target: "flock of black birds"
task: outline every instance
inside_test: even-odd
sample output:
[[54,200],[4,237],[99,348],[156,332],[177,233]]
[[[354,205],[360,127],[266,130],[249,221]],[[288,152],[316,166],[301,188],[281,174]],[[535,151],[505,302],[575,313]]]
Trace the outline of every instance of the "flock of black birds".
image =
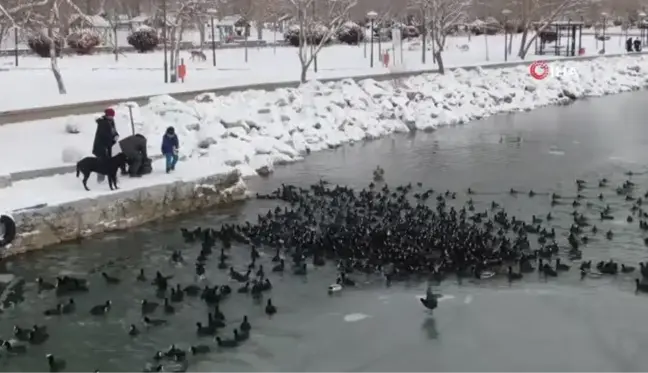
[[[307,276],[311,268],[335,263],[338,274],[328,293],[355,286],[354,273],[383,278],[387,286],[400,281],[427,280],[428,284],[439,283],[449,276],[455,276],[460,283],[465,277],[477,281],[501,276],[511,282],[522,279],[527,273],[536,272],[548,280],[570,270],[569,260],[578,264],[581,279],[634,273],[635,267],[609,260],[595,263],[583,260],[583,248],[595,237],[613,241],[614,231],[600,232],[596,226],[623,213],[628,224],[637,224],[639,229],[648,232],[648,213],[642,207],[648,193],[640,195],[637,187],[629,178],[614,190],[606,178],[592,183],[576,179],[573,196],[513,190],[507,192],[512,196],[531,198],[548,198],[551,205],[571,205],[573,209],[571,227],[557,235],[552,213],[525,221],[512,216],[494,200],[482,211],[478,211],[472,198],[480,193],[471,189],[465,191],[467,201],[459,206],[452,206],[458,192],[439,192],[424,187],[421,183],[391,187],[384,183],[384,170],[377,168],[374,172],[374,181],[361,191],[321,181],[307,188],[285,185],[269,194],[256,194],[258,199],[278,201],[277,207],[259,215],[256,223],[224,224],[217,228],[180,229],[186,244],[201,246],[195,262],[195,283],[185,285],[174,283],[173,276],[158,272],[150,279],[142,268],[136,278],[125,280],[101,272],[106,286],[137,283],[150,286],[159,302],[144,299],[140,302],[143,327],[132,323],[127,334],[134,339],[148,328],[165,327],[169,319],[153,317],[158,311],[170,317],[176,312],[176,307],[188,298],[201,299],[207,307],[206,323],[196,322],[196,336],[213,339],[215,343],[198,344],[184,350],[172,345],[168,350],[156,352],[144,371],[186,371],[189,363],[188,355],[198,355],[217,349],[234,349],[250,338],[253,329],[246,315],[228,339],[223,333],[228,323],[219,306],[235,294],[249,295],[256,304],[265,305],[265,313],[271,318],[278,310],[267,295],[274,287],[266,274],[264,264],[274,273],[292,272],[294,276]],[[53,284],[38,277],[35,284],[39,292],[52,292],[67,299],[44,311],[45,316],[56,317],[77,312],[88,312],[94,318],[109,317],[112,305],[110,299],[87,310],[78,310],[73,297],[90,291],[91,286],[86,279],[62,275]],[[46,325],[35,325],[29,328],[14,326],[13,340],[0,340],[0,344],[9,355],[26,353],[28,344],[37,345],[47,343],[49,336]],[[232,282],[241,284],[235,290],[228,284],[210,286],[203,281],[207,270],[227,271]],[[239,272],[232,263],[230,249],[249,247],[249,263]],[[637,292],[648,292],[648,264],[639,263],[639,277],[635,279]],[[50,354],[46,357],[50,371],[64,371],[66,363]],[[439,305],[429,284],[427,296],[420,301],[431,311]],[[188,250],[174,250],[170,258],[171,262],[184,263]],[[628,210],[612,209],[606,201],[616,196]],[[260,251],[267,252],[272,263],[267,263]],[[208,265],[213,254],[217,255],[216,265]]]

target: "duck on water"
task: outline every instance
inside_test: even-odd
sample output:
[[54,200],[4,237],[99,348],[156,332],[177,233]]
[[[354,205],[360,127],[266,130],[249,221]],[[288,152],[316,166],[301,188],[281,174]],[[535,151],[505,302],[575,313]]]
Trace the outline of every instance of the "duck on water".
[[[254,337],[253,328],[247,316],[237,320],[237,315],[225,315],[219,306],[233,297],[250,297],[252,307],[260,307],[269,319],[281,316],[280,308],[266,295],[274,291],[271,276],[308,277],[311,268],[334,264],[338,274],[329,290],[334,292],[351,287],[362,289],[363,285],[352,278],[361,276],[383,278],[388,286],[395,282],[428,279],[430,283],[421,304],[428,310],[438,309],[439,295],[432,291],[431,283],[444,281],[448,276],[474,281],[520,280],[536,270],[546,280],[569,275],[571,267],[566,261],[582,254],[588,242],[600,235],[594,223],[603,224],[621,208],[597,205],[621,192],[623,198],[613,206],[626,206],[634,219],[625,219],[626,224],[636,224],[640,230],[648,230],[648,214],[642,210],[642,198],[637,195],[636,184],[625,182],[620,189],[607,193],[608,182],[578,180],[572,196],[513,189],[501,193],[515,199],[548,197],[547,206],[570,205],[574,208],[572,225],[563,228],[569,232],[566,241],[556,232],[557,224],[551,213],[542,218],[537,215],[526,221],[511,215],[496,201],[475,200],[488,194],[470,187],[465,204],[458,203],[459,191],[436,191],[419,183],[391,187],[384,182],[384,170],[377,168],[372,183],[360,190],[321,181],[306,188],[286,185],[258,198],[278,202],[276,207],[258,216],[257,221],[181,230],[187,248],[179,251],[175,247],[168,260],[173,263],[187,263],[192,247],[197,249],[196,266],[174,266],[175,273],[164,274],[159,271],[149,278],[143,269],[138,269],[127,278],[99,271],[100,281],[91,288],[151,287],[151,292],[160,302],[144,300],[119,307],[139,307],[142,320],[129,320],[123,336],[136,343],[143,334],[172,325],[182,327],[182,303],[190,300],[204,302],[206,322],[193,320],[191,326],[205,343],[182,350],[173,345],[168,351],[159,351],[146,369],[152,371],[186,369],[190,356],[208,353],[213,349],[235,349]],[[57,296],[81,296],[91,290],[90,282],[83,278],[61,276],[53,284],[41,278],[35,281],[39,292],[52,292]],[[177,279],[183,268],[196,272],[195,282],[212,271],[220,271],[238,285],[234,292],[229,284],[183,283]],[[601,261],[595,267],[598,272],[592,272],[591,262],[581,262],[581,274],[631,275],[635,267],[610,261]],[[14,331],[16,339],[26,342],[26,354],[30,349],[29,344],[44,344],[50,341],[45,327],[21,328],[17,326]],[[108,300],[91,308],[90,314],[97,323],[111,318],[112,301]],[[640,278],[635,280],[637,292],[648,292],[648,267],[640,262]],[[249,262],[239,263],[229,251],[235,247],[249,247]],[[65,303],[59,303],[46,314],[48,318],[65,317]],[[59,370],[65,368],[64,360],[48,357],[49,368]],[[562,255],[561,244],[567,244],[569,255]],[[606,239],[615,239],[611,227]],[[73,312],[73,301],[70,297],[68,309]],[[6,345],[4,349],[24,350]],[[263,250],[270,250],[270,255],[261,255]],[[167,315],[165,319],[157,317],[157,313]]]

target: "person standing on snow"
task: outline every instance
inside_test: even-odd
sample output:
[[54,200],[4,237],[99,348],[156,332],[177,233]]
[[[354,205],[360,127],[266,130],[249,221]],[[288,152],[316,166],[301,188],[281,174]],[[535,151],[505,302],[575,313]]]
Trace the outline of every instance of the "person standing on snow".
[[175,170],[175,166],[178,160],[179,139],[175,133],[175,130],[172,126],[167,128],[162,140],[161,151],[165,157],[166,161],[166,172],[168,173],[171,171]]
[[[92,151],[93,155],[101,160],[106,160],[112,158],[112,147],[117,141],[119,137],[114,121],[115,111],[111,108],[109,108],[104,111],[104,115],[96,120],[97,126],[93,144],[93,149]],[[106,176],[99,174],[97,174],[97,182],[102,182]]]

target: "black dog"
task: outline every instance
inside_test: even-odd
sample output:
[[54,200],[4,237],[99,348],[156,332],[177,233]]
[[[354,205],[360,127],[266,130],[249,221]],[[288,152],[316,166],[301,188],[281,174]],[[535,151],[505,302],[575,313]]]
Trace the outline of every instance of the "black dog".
[[106,161],[103,161],[98,158],[92,157],[85,157],[76,164],[77,178],[82,172],[83,176],[83,180],[82,182],[84,187],[87,191],[91,191],[87,186],[87,182],[92,172],[93,172],[107,176],[109,184],[110,190],[119,189],[117,185],[117,173],[120,168],[123,169],[126,163],[126,156],[122,153],[120,153]]

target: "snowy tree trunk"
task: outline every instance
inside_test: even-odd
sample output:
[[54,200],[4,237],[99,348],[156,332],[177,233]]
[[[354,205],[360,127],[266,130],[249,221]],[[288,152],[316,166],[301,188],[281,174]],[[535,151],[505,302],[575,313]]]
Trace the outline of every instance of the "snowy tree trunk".
[[525,51],[524,53],[527,39],[528,39],[528,31],[529,33],[528,27],[525,27],[522,33],[521,37],[520,48],[518,54],[518,56],[523,60],[526,54]]
[[509,37],[507,49],[507,53],[510,55],[512,51],[513,42],[513,38],[515,34],[513,33],[509,33]]
[[114,47],[115,61],[118,62],[119,60],[119,49],[118,34],[118,30],[116,26],[113,27]]
[[484,35],[485,47],[485,57],[486,61],[490,61],[489,53],[488,36],[488,35],[485,31]]
[[244,34],[244,59],[245,63],[248,63],[249,56],[248,47],[248,37],[247,28],[244,30],[246,30]]
[[[174,54],[175,46],[175,37],[176,31],[177,29],[175,25],[168,30],[167,31],[167,36],[169,43],[170,50],[169,57],[169,68],[171,72],[173,78],[173,73],[174,69],[173,69],[175,57],[175,52]],[[167,42],[167,40],[164,41]]]
[[444,62],[443,61],[442,56],[442,52],[439,50],[438,50],[434,52],[434,56],[438,65],[438,69],[440,74],[445,74]]
[[50,36],[50,67],[56,81],[59,93],[60,94],[65,94],[67,93],[66,89],[60,69],[58,65],[58,58],[56,49],[56,45],[54,36]]
[[0,49],[6,49],[4,46],[4,40],[8,33],[8,26],[4,25],[5,24],[0,24]]
[[178,70],[178,66],[180,62],[180,48],[183,36],[184,30],[184,26],[182,22],[179,27],[175,28],[172,42],[171,65],[172,72],[171,75],[171,82],[176,82],[178,78],[177,76]]
[[305,83],[307,79],[307,74],[309,66],[309,63],[307,55],[308,51],[308,47],[306,45],[306,41],[304,37],[303,39],[300,33],[300,43],[298,51],[300,63],[301,70],[300,75],[300,82]]
[[308,67],[307,65],[302,65],[301,69],[300,78],[301,83],[306,83],[307,79],[307,75]]
[[200,49],[202,52],[205,43],[206,35],[205,25],[202,19],[200,19],[196,22],[196,26],[198,27],[199,33],[199,37]]

